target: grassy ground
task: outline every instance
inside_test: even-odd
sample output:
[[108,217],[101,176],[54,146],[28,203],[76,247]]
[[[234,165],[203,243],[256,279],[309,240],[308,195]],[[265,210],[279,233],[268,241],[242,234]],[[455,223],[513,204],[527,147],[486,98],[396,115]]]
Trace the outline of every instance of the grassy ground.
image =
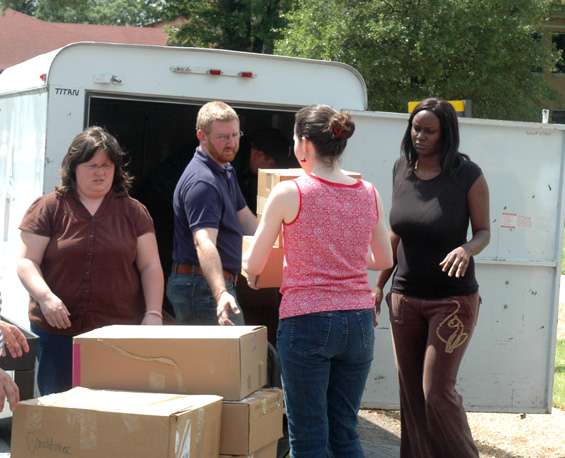
[[556,349],[555,369],[554,378],[553,406],[560,409],[565,410],[565,339],[557,340]]
[[[565,410],[565,340],[558,340],[556,344],[556,358],[555,363],[554,384],[553,405],[561,409]],[[562,262],[561,271],[562,275],[565,275],[565,234],[564,236],[564,248],[562,254]]]
[[564,243],[563,248],[564,246],[562,253],[562,257],[561,274],[564,275],[565,275],[565,235],[564,237]]

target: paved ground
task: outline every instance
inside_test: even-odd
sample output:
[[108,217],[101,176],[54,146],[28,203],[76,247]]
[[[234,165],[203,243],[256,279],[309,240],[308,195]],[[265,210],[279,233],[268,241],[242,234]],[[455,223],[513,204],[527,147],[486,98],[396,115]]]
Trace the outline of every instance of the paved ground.
[[361,410],[359,414],[359,420],[358,429],[366,458],[398,458],[400,454],[400,438],[399,411],[370,410]]

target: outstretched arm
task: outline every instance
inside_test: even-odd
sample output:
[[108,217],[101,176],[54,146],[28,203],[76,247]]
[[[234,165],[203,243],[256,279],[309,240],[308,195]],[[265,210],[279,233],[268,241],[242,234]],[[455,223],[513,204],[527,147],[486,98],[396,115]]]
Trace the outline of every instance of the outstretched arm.
[[481,252],[488,244],[490,240],[489,189],[485,178],[482,174],[475,182],[469,191],[467,198],[470,215],[471,225],[473,235],[471,240],[450,252],[446,256],[440,264],[443,272],[447,272],[448,276],[459,278],[464,276],[468,267],[471,257]]
[[281,229],[283,222],[289,222],[296,218],[299,208],[299,196],[296,184],[291,181],[285,181],[276,185],[268,197],[261,220],[253,241],[249,249],[243,256],[243,268],[249,275],[249,284],[251,288],[258,289],[256,282],[256,278],[262,271],[266,263],[274,243]]
[[238,219],[240,223],[244,235],[253,235],[257,228],[257,218],[249,208],[248,205],[241,210],[237,212]]
[[384,209],[381,198],[378,192],[375,190],[376,194],[379,218],[377,224],[373,230],[371,242],[371,250],[368,255],[368,264],[367,268],[370,270],[385,270],[391,268],[393,264],[393,256],[391,244],[386,226],[386,219]]
[[375,307],[374,326],[378,325],[377,318],[380,314],[382,301],[384,297],[384,287],[393,273],[397,263],[397,257],[396,255],[400,237],[390,229],[389,233],[389,237],[392,253],[392,265],[391,267],[378,272],[374,288],[373,289],[373,295],[375,299]]

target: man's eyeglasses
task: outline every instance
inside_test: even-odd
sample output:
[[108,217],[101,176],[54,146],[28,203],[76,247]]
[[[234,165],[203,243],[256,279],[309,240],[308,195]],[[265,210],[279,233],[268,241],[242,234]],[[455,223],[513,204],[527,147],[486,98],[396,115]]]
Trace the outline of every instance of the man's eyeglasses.
[[231,138],[235,141],[237,141],[244,135],[242,131],[229,135],[222,135],[214,137],[217,140],[223,143],[229,142],[230,138]]

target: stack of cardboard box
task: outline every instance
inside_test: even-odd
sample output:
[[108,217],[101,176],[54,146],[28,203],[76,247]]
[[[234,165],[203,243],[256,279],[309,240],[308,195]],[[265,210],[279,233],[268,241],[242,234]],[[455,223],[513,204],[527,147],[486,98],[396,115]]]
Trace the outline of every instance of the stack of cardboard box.
[[212,326],[128,326],[117,325],[101,328],[78,336],[73,339],[73,383],[76,387],[69,391],[20,403],[14,415],[12,435],[12,458],[69,454],[82,457],[149,457],[153,458],[232,457],[276,458],[278,440],[283,436],[283,395],[279,388],[266,388],[268,364],[267,329],[263,326],[216,327]]

